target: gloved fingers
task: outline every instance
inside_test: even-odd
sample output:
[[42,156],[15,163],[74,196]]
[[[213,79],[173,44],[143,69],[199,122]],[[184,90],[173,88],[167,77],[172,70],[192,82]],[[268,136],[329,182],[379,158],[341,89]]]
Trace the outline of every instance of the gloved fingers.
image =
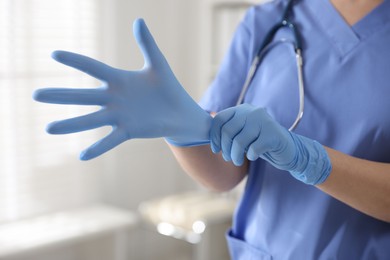
[[162,64],[166,63],[165,59],[157,45],[154,39],[145,23],[143,19],[137,19],[133,24],[133,33],[136,40],[142,52],[147,66],[151,66],[157,68]]
[[257,139],[261,130],[258,126],[257,124],[251,124],[247,121],[244,128],[243,128],[241,132],[237,134],[235,138],[233,140],[231,150],[231,154],[232,162],[237,166],[241,166],[244,162],[246,154],[247,151],[249,146]]
[[79,89],[57,88],[45,88],[43,89],[39,89],[34,92],[33,96],[34,100],[41,102],[47,103],[60,104],[85,105],[102,105],[106,104],[107,100],[107,96],[103,88],[91,89]]
[[213,118],[210,129],[210,134],[209,132],[210,138],[210,142],[211,148],[214,153],[216,153],[220,152],[221,148],[221,130],[223,125],[232,118],[235,114],[235,109],[231,108],[220,112]]
[[96,112],[82,116],[53,122],[47,126],[47,132],[51,134],[67,134],[79,132],[93,129],[107,125],[110,123],[108,119],[107,112],[106,110],[101,110]]
[[126,134],[125,131],[118,129],[114,129],[112,132],[105,137],[94,144],[85,150],[80,154],[80,159],[83,160],[89,160],[99,156],[104,153],[114,148],[115,147],[128,139]]
[[245,127],[246,117],[242,116],[240,116],[236,113],[232,118],[232,119],[227,122],[222,126],[221,133],[221,146],[223,158],[227,161],[231,161],[232,159],[231,155],[232,151],[231,152],[233,141],[236,137],[242,130]]
[[240,144],[240,141],[237,141],[236,138],[235,138],[232,143],[231,150],[231,157],[233,164],[237,166],[241,166],[244,162],[246,147]]
[[116,69],[113,68],[101,62],[86,56],[70,52],[64,51],[54,51],[52,54],[52,58],[57,61],[63,64],[74,68],[86,73],[91,76],[100,80],[107,82],[116,74]]
[[256,160],[260,157],[269,152],[272,152],[273,141],[271,141],[276,139],[274,137],[269,135],[270,134],[263,134],[261,133],[258,137],[248,148],[247,154],[247,158],[252,161]]
[[256,149],[252,146],[250,146],[247,151],[246,156],[249,159],[247,160],[253,161],[257,160],[260,156],[255,150]]

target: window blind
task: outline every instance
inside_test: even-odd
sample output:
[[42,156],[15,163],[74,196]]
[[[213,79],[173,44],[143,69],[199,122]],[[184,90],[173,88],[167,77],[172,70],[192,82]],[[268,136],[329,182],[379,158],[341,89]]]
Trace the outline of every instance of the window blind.
[[77,154],[98,139],[93,133],[62,136],[50,136],[44,130],[45,125],[49,122],[87,113],[97,108],[81,108],[77,106],[62,106],[36,103],[31,99],[34,89],[45,87],[95,87],[98,83],[82,73],[57,63],[50,58],[50,53],[57,49],[69,50],[97,58],[99,45],[97,40],[98,26],[98,0],[68,0],[64,1],[42,0],[0,0],[0,173],[0,222],[12,220],[80,203],[93,192],[93,188],[85,185],[91,182],[92,174],[80,174]]

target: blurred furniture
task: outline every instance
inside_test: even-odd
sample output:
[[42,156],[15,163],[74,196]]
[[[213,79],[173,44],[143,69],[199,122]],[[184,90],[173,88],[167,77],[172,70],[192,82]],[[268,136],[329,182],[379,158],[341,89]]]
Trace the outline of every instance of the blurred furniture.
[[0,224],[0,259],[4,259],[7,257],[22,257],[44,249],[82,242],[100,236],[110,233],[114,235],[115,243],[114,257],[113,260],[123,260],[128,259],[126,252],[128,245],[127,237],[126,233],[139,222],[134,213],[128,211],[105,205],[94,205],[72,210],[58,212],[23,220],[8,223]]
[[144,202],[140,204],[139,209],[140,214],[145,225],[163,235],[186,241],[193,245],[193,260],[220,260],[229,259],[229,255],[225,238],[225,232],[231,224],[231,218],[237,201],[231,197],[219,194],[202,191],[191,191]]

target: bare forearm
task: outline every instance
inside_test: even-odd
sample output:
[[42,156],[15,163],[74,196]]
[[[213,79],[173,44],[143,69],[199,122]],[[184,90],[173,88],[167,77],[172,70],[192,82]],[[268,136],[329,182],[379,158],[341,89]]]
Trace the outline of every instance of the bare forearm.
[[326,148],[332,163],[332,172],[326,181],[322,184],[317,186],[321,190],[356,209],[373,217],[390,223],[390,164],[374,162],[355,158],[329,148]]
[[213,154],[209,146],[209,145],[190,147],[177,147],[170,145],[170,147],[179,163],[182,167],[191,177],[204,186],[210,189],[218,191],[227,191],[233,188],[245,177],[247,169],[247,163],[240,167],[235,166],[229,162],[225,162],[220,154]]

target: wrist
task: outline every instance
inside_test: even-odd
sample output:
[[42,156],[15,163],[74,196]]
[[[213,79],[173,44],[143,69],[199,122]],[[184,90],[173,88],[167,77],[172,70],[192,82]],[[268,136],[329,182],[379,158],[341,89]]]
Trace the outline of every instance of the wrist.
[[191,147],[203,145],[208,144],[211,142],[208,140],[201,141],[185,142],[176,141],[174,140],[169,138],[165,138],[165,141],[169,144],[178,147]]
[[301,136],[292,134],[294,139],[294,141],[298,143],[297,148],[298,149],[296,166],[290,172],[292,176],[306,184],[313,185],[317,185],[323,183],[328,177],[331,171],[332,167],[330,159],[325,149],[321,144],[314,140]]
[[203,145],[210,143],[210,133],[209,135],[212,120],[211,116],[199,107],[198,111],[195,113],[193,113],[191,118],[186,118],[185,120],[186,124],[177,127],[182,129],[173,136],[166,136],[165,138],[166,142],[174,146],[181,147],[189,147]]

